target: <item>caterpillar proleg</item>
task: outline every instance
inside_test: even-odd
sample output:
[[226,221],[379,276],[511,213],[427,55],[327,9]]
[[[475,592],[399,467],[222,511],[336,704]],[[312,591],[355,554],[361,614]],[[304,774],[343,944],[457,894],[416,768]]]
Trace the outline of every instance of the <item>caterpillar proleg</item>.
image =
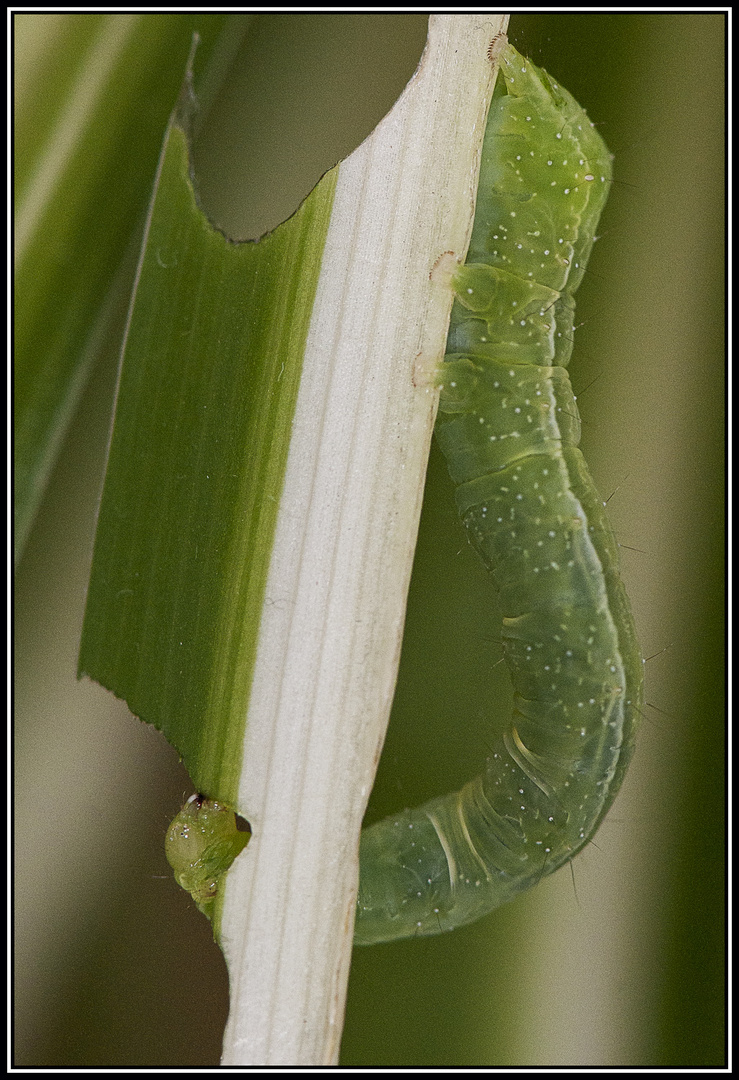
[[454,301],[445,357],[437,377],[441,391],[436,433],[457,489],[456,500],[471,542],[492,575],[503,611],[503,651],[514,689],[514,711],[479,776],[460,790],[374,824],[362,832],[355,944],[365,944],[446,931],[471,922],[507,902],[571,859],[593,836],[618,791],[632,752],[642,700],[643,666],[627,597],[618,570],[618,549],[600,499],[579,448],[580,421],[566,368],[573,346],[574,293],[582,279],[611,179],[611,157],[602,139],[572,96],[508,44],[502,49],[500,73],[487,121],[473,230],[467,261],[453,277]]

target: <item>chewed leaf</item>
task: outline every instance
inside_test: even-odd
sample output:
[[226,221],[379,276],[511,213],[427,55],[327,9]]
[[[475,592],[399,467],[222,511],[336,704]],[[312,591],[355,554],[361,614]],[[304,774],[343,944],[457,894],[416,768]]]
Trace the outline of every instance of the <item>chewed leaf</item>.
[[209,916],[223,876],[247,844],[251,835],[250,831],[239,828],[239,819],[232,809],[196,794],[191,797],[171,823],[167,832],[165,847],[167,858],[174,871],[178,884],[191,894],[200,910]]

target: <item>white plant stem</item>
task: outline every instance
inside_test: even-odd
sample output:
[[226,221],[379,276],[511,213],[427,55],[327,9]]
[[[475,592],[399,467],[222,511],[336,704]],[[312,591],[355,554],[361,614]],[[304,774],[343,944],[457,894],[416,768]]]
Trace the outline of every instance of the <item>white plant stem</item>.
[[481,14],[431,16],[428,43],[418,69],[398,102],[367,140],[341,166],[307,346],[268,582],[245,739],[238,808],[251,822],[255,835],[228,875],[220,934],[230,973],[231,1009],[224,1039],[223,1065],[331,1065],[337,1062],[351,953],[357,882],[357,847],[362,818],[381,750],[396,681],[406,602],[437,396],[427,375],[443,354],[451,302],[447,276],[431,272],[444,252],[463,260],[471,228],[484,122],[495,76],[487,47],[508,18]]

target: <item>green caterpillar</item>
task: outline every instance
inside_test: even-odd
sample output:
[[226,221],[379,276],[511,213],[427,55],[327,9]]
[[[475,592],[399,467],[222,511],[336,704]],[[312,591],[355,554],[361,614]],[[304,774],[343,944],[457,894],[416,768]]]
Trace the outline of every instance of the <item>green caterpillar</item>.
[[471,541],[494,578],[503,611],[502,646],[514,689],[514,715],[494,745],[482,774],[458,791],[377,823],[362,832],[355,944],[366,944],[442,932],[471,922],[509,901],[572,858],[594,834],[618,791],[632,752],[642,700],[643,666],[628,601],[619,575],[617,546],[579,446],[580,422],[566,367],[572,350],[574,294],[583,276],[611,179],[611,156],[579,104],[544,72],[506,45],[501,54],[501,73],[488,116],[472,238],[466,264],[457,271],[446,355],[438,377],[441,393],[436,434],[457,487],[456,500]]

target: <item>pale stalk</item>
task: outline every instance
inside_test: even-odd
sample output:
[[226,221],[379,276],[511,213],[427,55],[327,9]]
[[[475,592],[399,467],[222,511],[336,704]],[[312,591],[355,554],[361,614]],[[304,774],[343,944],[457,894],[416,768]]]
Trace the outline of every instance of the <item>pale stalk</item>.
[[443,354],[452,296],[443,272],[431,273],[445,252],[463,260],[472,223],[480,151],[495,71],[487,53],[491,41],[507,24],[507,16],[479,14],[431,16],[426,51],[403,95],[369,138],[341,165],[308,341],[269,575],[245,739],[238,803],[255,829],[253,838],[228,875],[220,935],[230,974],[231,1009],[224,1039],[223,1065],[329,1065],[337,1063],[351,953],[357,882],[357,847],[362,818],[382,746],[396,680],[408,589],[437,398],[427,374]]

